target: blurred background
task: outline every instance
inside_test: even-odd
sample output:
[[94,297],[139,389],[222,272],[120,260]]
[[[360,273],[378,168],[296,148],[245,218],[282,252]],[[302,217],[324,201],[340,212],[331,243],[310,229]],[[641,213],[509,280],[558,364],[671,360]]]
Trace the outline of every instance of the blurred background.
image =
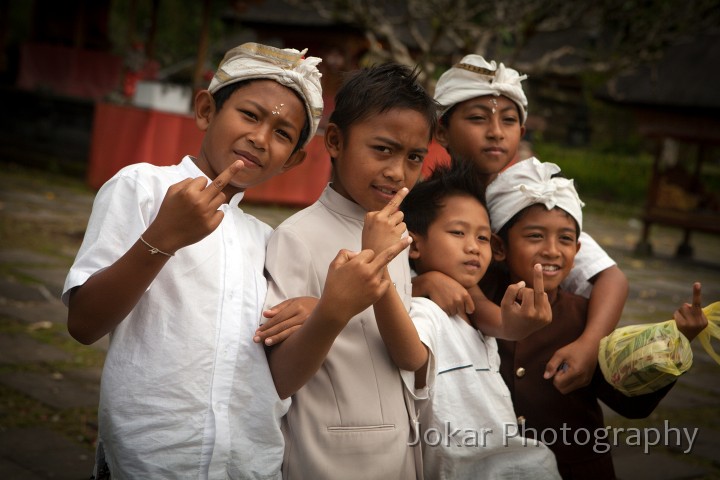
[[[189,115],[195,90],[206,87],[225,51],[243,42],[256,41],[280,47],[308,49],[307,54],[322,57],[325,121],[333,109],[333,98],[345,72],[364,65],[392,60],[418,67],[430,93],[438,76],[467,53],[479,53],[529,75],[524,84],[530,103],[525,152],[560,164],[567,175],[577,180],[583,196],[642,210],[643,221],[677,226],[687,233],[677,253],[692,255],[691,231],[719,232],[720,190],[720,97],[715,80],[720,72],[720,9],[716,0],[606,0],[601,2],[552,0],[384,0],[345,1],[287,0],[0,0],[0,102],[8,113],[0,118],[0,157],[4,161],[74,175],[95,190],[124,165],[141,161],[173,165],[185,154],[196,153],[201,137]],[[318,137],[309,145],[309,158],[302,167],[247,195],[250,201],[300,206],[314,202],[327,180],[330,165]],[[433,148],[425,170],[447,157],[442,148]],[[650,251],[649,231],[637,247]]]
[[[479,53],[529,75],[523,84],[531,105],[521,154],[560,164],[566,176],[575,179],[585,204],[587,230],[609,252],[630,279],[630,293],[621,324],[665,321],[690,296],[692,281],[703,282],[703,304],[720,300],[720,37],[720,8],[717,0],[605,0],[601,2],[556,0],[334,0],[0,0],[0,229],[0,478],[88,478],[96,432],[97,393],[107,338],[88,348],[69,339],[65,327],[66,309],[58,300],[65,276],[80,244],[96,190],[123,166],[142,161],[166,166],[198,151],[201,137],[190,114],[194,92],[206,87],[226,50],[247,41],[300,49],[320,58],[326,109],[319,133],[310,143],[305,164],[247,192],[242,208],[273,226],[317,198],[329,179],[330,164],[322,143],[323,126],[334,106],[333,97],[347,71],[389,59],[417,67],[430,93],[438,76],[466,54]],[[638,422],[610,416],[608,422],[620,426],[686,426],[701,429],[692,452],[660,445],[648,455],[628,447],[613,450],[620,478],[720,478],[720,381],[720,367],[696,344],[694,365],[651,418]],[[442,147],[433,144],[423,171],[448,158]]]

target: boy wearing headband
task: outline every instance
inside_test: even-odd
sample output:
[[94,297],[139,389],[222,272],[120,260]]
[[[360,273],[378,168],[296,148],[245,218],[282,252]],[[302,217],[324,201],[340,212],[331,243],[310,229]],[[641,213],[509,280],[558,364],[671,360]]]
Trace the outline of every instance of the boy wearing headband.
[[[582,203],[571,180],[554,176],[561,170],[556,165],[531,158],[515,164],[504,171],[487,187],[486,198],[493,234],[493,254],[496,261],[501,262],[505,271],[491,279],[502,289],[521,280],[532,286],[538,264],[542,266],[542,281],[552,308],[552,323],[517,342],[498,340],[500,356],[500,371],[511,393],[519,424],[511,433],[524,437],[542,439],[555,453],[560,472],[564,479],[615,479],[610,449],[610,443],[598,399],[626,418],[643,418],[649,415],[674,384],[669,385],[653,393],[631,397],[626,396],[606,382],[599,367],[595,369],[590,385],[563,395],[546,379],[545,364],[557,349],[582,335],[588,319],[588,299],[564,290],[561,285],[570,272],[581,244],[579,240],[582,227]],[[675,316],[679,331],[691,341],[708,323],[700,309],[686,307],[679,309]],[[699,284],[693,294],[699,297]]]
[[131,165],[121,170],[101,188],[96,197],[84,240],[65,282],[62,299],[68,307],[68,331],[82,343],[91,344],[109,332],[111,336],[101,384],[95,478],[194,478],[279,478],[283,447],[280,420],[288,405],[277,397],[262,346],[253,342],[267,288],[263,272],[266,245],[272,229],[238,208],[245,190],[299,164],[305,156],[303,148],[316,132],[322,109],[320,75],[316,66],[321,60],[298,51],[248,43],[227,52],[208,88],[197,93],[194,110],[197,125],[205,133],[198,156],[186,156],[175,166]]
[[[442,109],[436,138],[456,160],[472,161],[479,168],[482,181],[487,185],[517,157],[520,141],[525,132],[528,104],[521,82],[527,77],[494,61],[488,62],[480,55],[468,55],[441,76],[436,86],[435,97]],[[547,363],[548,375],[560,391],[566,393],[587,384],[591,379],[596,366],[599,340],[613,330],[619,320],[628,292],[627,280],[615,263],[589,235],[582,233],[583,246],[570,273],[563,286],[570,291],[591,298],[587,328],[577,340],[559,349]],[[506,315],[507,309],[503,307],[503,323],[499,309],[481,295],[472,297],[453,282],[434,274],[430,276],[420,276],[414,282],[414,295],[429,295],[448,312],[473,311],[473,320],[483,332],[500,338],[517,339],[523,336],[509,329],[513,319]],[[538,318],[538,326],[543,320]]]

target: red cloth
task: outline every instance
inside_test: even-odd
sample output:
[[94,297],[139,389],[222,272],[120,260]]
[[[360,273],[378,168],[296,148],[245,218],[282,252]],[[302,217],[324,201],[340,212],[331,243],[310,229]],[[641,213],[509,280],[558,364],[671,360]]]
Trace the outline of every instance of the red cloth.
[[[186,155],[198,155],[203,137],[203,132],[199,130],[192,116],[106,103],[97,103],[95,109],[87,181],[92,188],[97,189],[122,168],[131,164],[145,162],[157,165],[172,165],[177,163]],[[317,199],[329,180],[330,174],[330,163],[322,137],[315,136],[306,148],[308,155],[302,164],[247,191],[244,199],[255,202],[307,206]]]
[[185,154],[197,155],[204,134],[196,126],[193,117],[146,109],[105,103],[97,103],[95,109],[87,179],[90,186],[97,189],[122,168],[131,164],[145,162],[157,165],[172,165],[178,163]]
[[[98,189],[123,167],[135,163],[145,162],[157,165],[172,165],[177,163],[186,155],[198,155],[204,134],[197,127],[192,116],[106,103],[96,103],[87,180],[91,188]],[[281,204],[302,207],[310,205],[317,200],[330,179],[331,165],[322,136],[315,136],[306,147],[307,155],[302,164],[246,191],[245,200],[252,202]],[[422,171],[429,172],[436,163],[450,161],[445,149],[433,142]]]
[[449,164],[450,161],[450,157],[446,149],[433,140],[429,146],[429,150],[422,167],[422,177],[427,178],[432,172],[435,166],[439,164]]

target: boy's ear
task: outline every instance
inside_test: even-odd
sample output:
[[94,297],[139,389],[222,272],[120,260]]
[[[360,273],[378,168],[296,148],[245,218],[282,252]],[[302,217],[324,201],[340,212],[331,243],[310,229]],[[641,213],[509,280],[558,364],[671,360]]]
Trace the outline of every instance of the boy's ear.
[[501,262],[506,259],[506,247],[503,241],[498,235],[493,233],[491,236],[491,247],[493,254],[493,259],[496,261]]
[[194,110],[196,124],[201,131],[206,131],[209,126],[216,111],[216,107],[214,99],[208,90],[200,90],[195,97]]
[[326,126],[324,140],[326,148],[331,158],[337,158],[339,153],[342,149],[343,137],[342,133],[340,129],[335,123],[330,123]]
[[306,157],[306,151],[302,149],[299,149],[292,154],[282,167],[281,171],[285,172],[299,165],[303,162]]
[[[575,254],[576,256],[581,247],[581,242],[578,240],[576,244],[577,245]],[[573,263],[572,268],[576,267],[575,266],[575,257],[573,257]]]
[[409,247],[409,258],[415,260],[420,258],[420,252],[418,246],[418,242],[422,240],[421,236],[417,235],[412,232],[408,232],[413,241],[412,242]]
[[447,138],[448,134],[447,129],[442,123],[438,121],[435,133],[435,138],[437,142],[447,150],[448,150],[448,142]]

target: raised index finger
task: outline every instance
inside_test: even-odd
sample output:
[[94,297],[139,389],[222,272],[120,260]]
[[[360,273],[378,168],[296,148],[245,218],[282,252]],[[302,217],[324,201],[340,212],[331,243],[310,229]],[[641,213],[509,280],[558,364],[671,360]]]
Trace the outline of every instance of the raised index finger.
[[702,308],[701,297],[701,285],[698,281],[693,284],[692,307],[695,308],[700,309]]
[[206,189],[212,186],[215,190],[216,188],[218,192],[221,192],[234,176],[243,167],[243,163],[241,160],[237,160],[229,166],[222,172],[210,183],[206,187]]
[[533,283],[533,288],[535,296],[535,302],[536,306],[538,305],[544,295],[544,288],[542,268],[541,264],[534,264]]
[[400,205],[409,192],[409,189],[405,187],[402,187],[382,210],[389,215],[396,212],[399,208]]

